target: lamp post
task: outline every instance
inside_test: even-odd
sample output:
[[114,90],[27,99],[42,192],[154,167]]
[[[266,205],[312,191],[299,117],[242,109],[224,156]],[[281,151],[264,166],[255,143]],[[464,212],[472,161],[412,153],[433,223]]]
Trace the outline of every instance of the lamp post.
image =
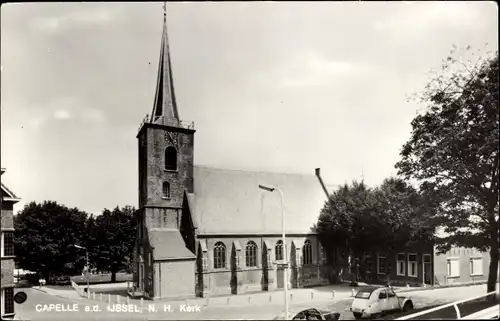
[[284,200],[283,192],[279,188],[275,187],[270,187],[262,185],[259,185],[259,188],[264,190],[270,192],[278,191],[280,193],[281,201],[282,223],[282,231],[283,253],[283,257],[286,264],[284,268],[283,278],[284,288],[285,312],[285,317],[288,321],[288,313],[289,309],[288,298],[288,278],[287,274],[288,268],[288,262],[287,253],[286,238],[285,227],[286,229],[285,221]]
[[89,292],[90,274],[89,258],[89,254],[87,248],[85,247],[74,244],[74,247],[80,249],[82,249],[86,251],[86,257],[87,275],[87,293]]

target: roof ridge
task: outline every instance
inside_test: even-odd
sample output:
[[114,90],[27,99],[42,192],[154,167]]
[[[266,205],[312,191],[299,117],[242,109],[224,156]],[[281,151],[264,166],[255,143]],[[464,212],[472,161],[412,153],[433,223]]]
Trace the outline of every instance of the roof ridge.
[[13,192],[2,183],[0,183],[1,184],[1,188],[2,188],[8,193],[6,194],[10,194],[11,198],[18,198],[15,194],[14,192]]
[[269,170],[248,169],[226,168],[217,167],[209,165],[203,165],[195,164],[194,167],[212,169],[222,171],[244,172],[253,173],[278,174],[276,175],[289,175],[304,176],[309,177],[313,176],[314,178],[315,174],[313,173],[309,174],[305,173],[298,173],[273,171]]

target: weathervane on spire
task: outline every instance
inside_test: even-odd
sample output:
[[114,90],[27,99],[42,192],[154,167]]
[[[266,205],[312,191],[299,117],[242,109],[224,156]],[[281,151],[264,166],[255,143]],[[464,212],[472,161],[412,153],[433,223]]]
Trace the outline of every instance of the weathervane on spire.
[[168,2],[164,1],[163,9],[164,13],[164,21],[166,21],[166,3]]

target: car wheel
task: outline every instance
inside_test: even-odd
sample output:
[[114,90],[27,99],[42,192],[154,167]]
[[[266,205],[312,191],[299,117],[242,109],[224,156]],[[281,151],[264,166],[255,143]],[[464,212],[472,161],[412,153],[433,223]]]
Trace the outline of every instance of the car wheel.
[[353,317],[354,315],[355,319],[361,319],[362,315],[362,313],[354,312],[353,313]]
[[406,312],[413,310],[413,304],[409,302],[405,304],[403,308],[403,311]]

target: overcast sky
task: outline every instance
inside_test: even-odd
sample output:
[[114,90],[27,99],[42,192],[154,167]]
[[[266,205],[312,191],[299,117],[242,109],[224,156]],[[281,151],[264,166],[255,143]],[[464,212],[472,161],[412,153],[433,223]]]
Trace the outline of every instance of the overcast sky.
[[[394,165],[399,159],[400,147],[410,136],[410,123],[420,106],[406,102],[406,96],[423,88],[432,68],[438,67],[453,45],[498,49],[498,9],[494,2],[393,2],[344,2],[274,3],[270,2],[196,3],[168,3],[168,25],[175,86],[180,118],[195,122],[195,163],[217,167],[313,174],[315,167],[321,167],[324,180],[333,185],[360,178],[363,171],[366,184],[374,186],[395,172]],[[144,115],[151,112],[154,97],[163,18],[162,3],[39,3],[1,5],[1,166],[8,170],[0,179],[22,199],[16,209],[31,201],[53,200],[91,212],[120,205],[138,205],[137,129]]]

